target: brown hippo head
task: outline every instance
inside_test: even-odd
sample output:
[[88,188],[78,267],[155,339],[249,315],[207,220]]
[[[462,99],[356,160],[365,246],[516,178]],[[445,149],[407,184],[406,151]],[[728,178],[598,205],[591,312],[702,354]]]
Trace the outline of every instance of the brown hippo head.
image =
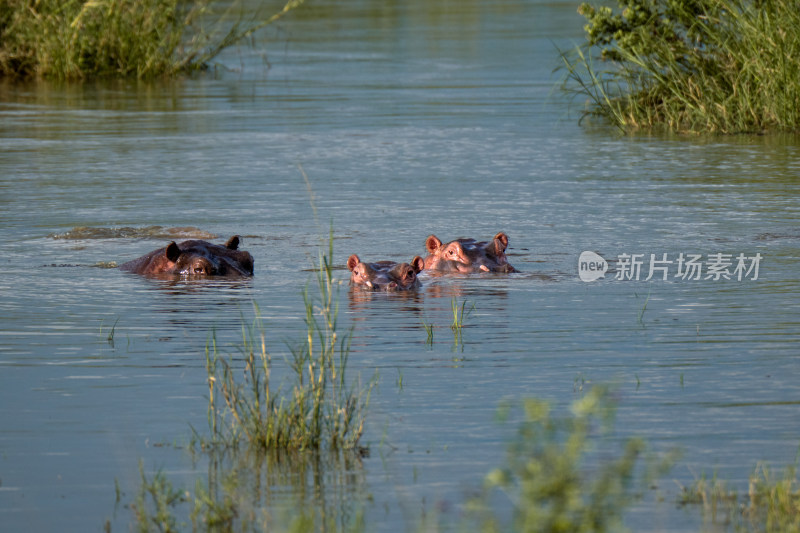
[[415,256],[410,263],[398,263],[391,261],[381,261],[373,263],[363,263],[357,255],[353,254],[348,258],[347,265],[351,273],[351,284],[357,287],[373,290],[399,291],[412,289],[420,286],[416,276],[424,268],[424,260],[419,256]]
[[233,236],[223,245],[214,244],[201,240],[188,240],[177,244],[173,241],[166,246],[120,266],[121,270],[152,276],[170,276],[174,275],[191,276],[253,276],[254,260],[249,252],[238,250],[240,240],[238,236]]
[[425,269],[447,273],[507,272],[517,272],[508,262],[505,253],[508,243],[508,236],[500,231],[491,241],[477,241],[473,239],[460,238],[444,244],[434,235],[430,235],[426,240],[426,248],[429,254],[424,261]]

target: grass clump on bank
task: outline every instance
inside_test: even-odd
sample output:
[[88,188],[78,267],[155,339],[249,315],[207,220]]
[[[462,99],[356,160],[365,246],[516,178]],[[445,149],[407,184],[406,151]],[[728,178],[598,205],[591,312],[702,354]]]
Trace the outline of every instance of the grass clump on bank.
[[258,346],[252,341],[254,335],[243,332],[244,381],[238,381],[232,363],[219,355],[215,342],[206,354],[209,383],[209,423],[211,430],[211,443],[233,448],[244,442],[250,447],[288,451],[351,450],[356,449],[363,430],[365,416],[374,380],[362,387],[359,381],[348,383],[345,372],[349,356],[350,336],[338,333],[338,315],[337,282],[333,279],[331,238],[328,255],[321,255],[316,278],[318,297],[311,297],[307,287],[304,292],[306,335],[300,346],[292,349],[289,362],[294,380],[287,392],[271,381],[271,356],[267,350],[262,328]]
[[218,3],[210,0],[5,0],[0,3],[0,77],[23,79],[36,78],[68,80],[107,77],[130,78],[151,78],[174,75],[202,69],[224,49],[239,42],[301,4],[305,0],[289,0],[278,12],[266,15],[257,10],[248,13],[236,0],[223,12],[215,12]]
[[688,3],[665,0],[618,0],[619,13],[608,7],[594,7],[585,2],[578,10],[587,20],[585,46],[562,54],[567,73],[565,89],[587,97],[590,105],[584,114],[603,116],[623,130],[662,128],[677,132],[696,132],[730,133],[780,131],[800,132],[800,10],[795,0],[694,0]]

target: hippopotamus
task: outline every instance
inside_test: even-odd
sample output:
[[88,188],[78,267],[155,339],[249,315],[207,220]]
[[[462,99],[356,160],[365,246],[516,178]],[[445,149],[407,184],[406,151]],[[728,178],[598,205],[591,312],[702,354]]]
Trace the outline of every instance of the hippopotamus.
[[373,290],[396,291],[401,291],[413,289],[419,287],[417,275],[424,267],[424,260],[419,256],[415,256],[410,263],[398,263],[391,261],[382,261],[371,263],[363,263],[357,255],[353,254],[348,258],[347,265],[351,273],[351,284],[356,287]]
[[499,231],[491,241],[477,241],[473,239],[461,238],[449,242],[445,244],[433,234],[426,239],[426,248],[429,254],[424,261],[424,269],[443,273],[461,273],[496,272],[509,273],[516,272],[515,268],[508,263],[505,253],[508,243],[508,236],[504,233]]
[[180,275],[187,276],[224,276],[233,277],[253,275],[254,262],[253,258],[249,252],[238,250],[240,240],[239,236],[233,236],[223,245],[213,244],[203,240],[187,240],[177,244],[173,241],[166,246],[149,253],[139,258],[120,265],[119,269],[135,273],[154,276]]

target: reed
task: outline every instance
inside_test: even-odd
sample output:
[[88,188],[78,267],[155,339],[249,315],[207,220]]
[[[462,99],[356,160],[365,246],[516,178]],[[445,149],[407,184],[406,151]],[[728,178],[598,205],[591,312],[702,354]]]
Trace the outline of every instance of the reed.
[[224,49],[241,41],[300,5],[305,0],[288,0],[282,9],[267,16],[258,10],[248,12],[240,1],[235,0],[223,11],[216,11],[219,3],[212,0],[36,0],[6,0],[0,3],[0,76],[19,79],[42,78],[69,80],[107,77],[130,78],[151,78],[175,75],[203,69]]
[[320,253],[316,279],[317,296],[313,298],[307,287],[304,292],[306,336],[299,346],[290,349],[289,362],[294,380],[287,392],[272,383],[272,358],[266,347],[265,334],[258,317],[252,329],[243,328],[244,383],[239,381],[233,367],[234,359],[221,357],[214,338],[206,351],[209,392],[208,418],[212,436],[211,444],[236,448],[241,441],[260,448],[295,451],[328,449],[335,450],[356,449],[364,428],[364,421],[371,391],[376,379],[362,386],[359,379],[349,384],[345,373],[350,351],[350,335],[338,332],[338,287],[330,260],[333,251],[332,236],[327,255]]
[[618,0],[620,11],[583,4],[578,10],[587,20],[585,45],[560,54],[566,73],[563,88],[587,100],[584,116],[600,116],[625,131],[645,129],[663,129],[676,132],[713,133],[733,133],[779,131],[800,132],[800,13],[794,0],[697,0],[690,2],[676,2],[668,0]]
[[460,305],[458,303],[455,297],[451,301],[451,308],[453,316],[453,320],[450,328],[455,332],[460,331],[464,326],[464,322],[474,310],[475,306],[474,302],[468,310],[466,309],[467,301],[466,299],[462,301]]

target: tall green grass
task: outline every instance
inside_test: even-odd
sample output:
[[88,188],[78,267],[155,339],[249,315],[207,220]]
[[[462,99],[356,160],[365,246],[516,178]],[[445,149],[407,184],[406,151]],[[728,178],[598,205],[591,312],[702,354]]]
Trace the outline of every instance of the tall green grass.
[[278,10],[267,15],[259,9],[246,10],[240,1],[234,0],[224,10],[221,3],[213,0],[2,0],[0,4],[0,76],[11,78],[44,78],[67,80],[104,77],[149,78],[174,75],[202,69],[223,50],[249,36],[259,29],[273,22],[301,4],[305,0],[290,0]]
[[743,132],[800,131],[800,11],[796,0],[695,0],[688,2],[665,0],[618,0],[619,10],[582,4],[578,12],[587,18],[585,46],[562,53],[566,76],[564,86],[566,90],[586,98],[588,104],[583,115],[600,115],[625,131],[641,129],[664,129],[677,132],[739,133]]
[[227,359],[220,354],[213,339],[206,353],[209,390],[208,418],[212,436],[211,444],[235,448],[241,443],[270,450],[296,451],[329,449],[334,450],[356,449],[364,428],[364,421],[374,380],[362,386],[360,380],[348,382],[346,375],[350,346],[350,335],[340,333],[338,322],[338,282],[334,279],[331,259],[333,252],[332,235],[327,255],[321,253],[315,282],[318,294],[314,295],[307,288],[304,292],[306,334],[302,344],[290,349],[289,363],[292,371],[292,381],[287,389],[284,383],[275,384],[272,379],[272,355],[267,351],[264,331],[257,317],[253,328],[243,328],[244,381],[238,380],[234,357]]

